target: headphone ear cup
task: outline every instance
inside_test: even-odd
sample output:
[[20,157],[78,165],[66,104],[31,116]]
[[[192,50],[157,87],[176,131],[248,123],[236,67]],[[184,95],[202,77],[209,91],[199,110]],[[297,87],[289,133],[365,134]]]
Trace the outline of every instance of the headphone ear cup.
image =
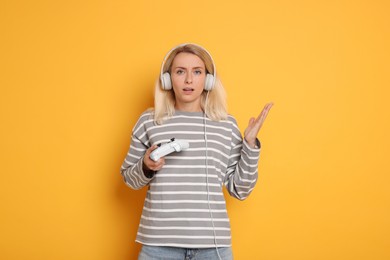
[[166,72],[162,75],[161,80],[161,82],[163,90],[171,90],[172,88],[171,78],[169,73],[167,72]]
[[207,74],[206,76],[204,89],[207,91],[209,91],[213,89],[214,85],[214,76],[211,74]]

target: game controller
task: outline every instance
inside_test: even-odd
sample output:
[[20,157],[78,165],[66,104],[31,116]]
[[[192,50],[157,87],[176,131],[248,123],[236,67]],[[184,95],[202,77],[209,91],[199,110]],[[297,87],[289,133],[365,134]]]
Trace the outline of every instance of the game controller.
[[179,152],[183,150],[185,150],[189,148],[189,144],[187,141],[181,140],[175,140],[175,138],[172,138],[170,142],[167,143],[162,145],[151,152],[150,157],[153,161],[156,161],[165,156],[171,153],[175,152]]

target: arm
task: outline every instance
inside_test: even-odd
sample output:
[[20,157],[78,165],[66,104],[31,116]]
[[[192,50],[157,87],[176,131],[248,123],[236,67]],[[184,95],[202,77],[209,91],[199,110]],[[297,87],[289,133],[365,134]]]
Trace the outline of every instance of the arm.
[[125,159],[122,165],[120,170],[126,184],[130,187],[134,189],[140,189],[148,184],[151,179],[146,176],[145,175],[143,164],[143,157],[146,152],[148,147],[144,144],[133,134],[130,147]]
[[253,189],[257,181],[258,175],[258,163],[260,152],[260,144],[257,139],[258,148],[251,148],[249,144],[244,140],[242,140],[241,135],[238,131],[234,135],[234,140],[233,145],[230,156],[227,170],[227,174],[225,176],[225,185],[230,195],[240,200],[243,200],[247,198]]
[[[232,148],[226,175],[225,176],[225,184],[231,196],[235,197],[241,200],[247,198],[253,189],[257,181],[258,173],[258,163],[261,146],[257,136],[273,104],[274,103],[268,103],[256,119],[252,118],[250,119],[249,124],[244,133],[245,136],[243,142],[237,127],[235,132],[233,135],[233,139],[238,140]],[[235,138],[236,135],[240,138]],[[236,122],[233,123],[237,126]]]
[[151,181],[154,176],[155,172],[162,168],[164,162],[164,158],[162,158],[156,162],[152,161],[149,156],[152,151],[157,148],[156,144],[149,148],[149,142],[146,128],[144,119],[148,117],[143,114],[135,126],[133,130],[131,140],[131,144],[129,150],[123,163],[120,171],[123,177],[126,184],[130,187],[134,189],[140,189],[145,186]]

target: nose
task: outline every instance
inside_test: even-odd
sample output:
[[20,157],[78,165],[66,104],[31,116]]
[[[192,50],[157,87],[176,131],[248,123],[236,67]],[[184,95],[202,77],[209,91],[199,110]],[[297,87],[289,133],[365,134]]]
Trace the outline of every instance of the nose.
[[189,84],[192,83],[192,77],[191,73],[188,73],[186,74],[185,83]]

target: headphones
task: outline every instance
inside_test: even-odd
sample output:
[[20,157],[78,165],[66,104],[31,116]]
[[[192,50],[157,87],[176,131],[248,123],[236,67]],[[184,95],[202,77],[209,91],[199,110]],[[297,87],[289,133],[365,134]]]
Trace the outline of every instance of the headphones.
[[166,61],[175,50],[182,47],[189,45],[192,45],[201,49],[208,55],[212,62],[213,70],[213,74],[207,73],[206,76],[205,81],[204,90],[208,91],[212,90],[215,84],[216,78],[216,68],[214,62],[214,61],[211,55],[206,49],[199,45],[191,43],[185,43],[177,46],[172,49],[166,54],[162,63],[160,73],[160,77],[161,85],[163,90],[171,90],[172,88],[172,83],[170,74],[168,71],[164,72],[164,68]]

